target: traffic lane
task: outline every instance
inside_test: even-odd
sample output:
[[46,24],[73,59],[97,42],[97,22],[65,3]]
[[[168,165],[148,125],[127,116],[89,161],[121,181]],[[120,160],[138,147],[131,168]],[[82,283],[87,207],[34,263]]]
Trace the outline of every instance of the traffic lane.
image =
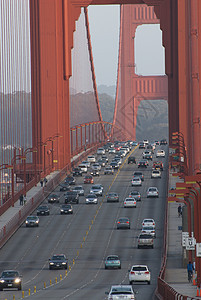
[[[73,291],[68,294],[68,297],[72,296],[72,292],[74,294],[73,299],[76,299],[75,293],[79,293],[78,292],[81,288],[82,292],[81,290],[81,296],[83,296],[83,292],[82,287],[85,287],[85,289],[87,284],[85,281],[85,284],[84,282],[82,286],[81,284],[81,287],[74,288]],[[84,259],[84,261],[87,261],[88,269],[89,267],[90,257],[86,258],[88,259]],[[121,247],[125,250],[126,248],[124,243],[124,246]],[[149,295],[151,295],[153,291],[149,291]],[[82,278],[87,275],[86,274],[82,276],[81,276]],[[146,202],[149,204],[150,204],[150,201]],[[144,252],[147,254],[151,252]],[[76,298],[78,299],[81,297],[79,296]],[[76,277],[76,281],[78,277],[79,278],[77,275]],[[127,238],[126,236],[126,240],[130,240]],[[153,255],[154,254],[151,254],[151,258]],[[73,284],[72,286],[74,287],[75,285]],[[158,274],[157,275],[157,276],[154,277],[157,278]],[[153,199],[151,200],[155,200],[157,199]],[[150,260],[148,257],[148,261]],[[87,294],[91,292],[89,290],[89,292]],[[143,261],[144,262],[146,260],[143,260]],[[112,284],[115,282],[111,283],[113,282],[110,283]],[[97,243],[98,242],[94,243],[97,244]],[[113,247],[116,248],[116,246]],[[98,252],[96,251],[95,251],[96,253]],[[125,238],[125,233],[124,236]],[[148,248],[147,250],[149,251]],[[158,263],[158,258],[157,261]],[[122,280],[122,275],[121,278]],[[74,291],[76,290],[77,292]],[[144,258],[144,254],[143,257]],[[114,209],[114,206],[113,207]],[[111,218],[111,215],[110,216]],[[104,223],[105,225],[105,222]],[[135,256],[136,258],[136,255]],[[83,267],[82,268],[83,270]],[[156,272],[157,273],[157,270]],[[90,277],[91,279],[91,276]],[[108,280],[107,281],[108,283]],[[143,288],[144,290],[144,287]]]

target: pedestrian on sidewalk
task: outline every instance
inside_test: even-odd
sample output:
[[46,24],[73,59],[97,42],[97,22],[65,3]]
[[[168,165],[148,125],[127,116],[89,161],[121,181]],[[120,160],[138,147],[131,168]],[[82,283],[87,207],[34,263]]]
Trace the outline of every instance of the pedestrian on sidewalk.
[[192,280],[193,272],[194,268],[192,263],[191,262],[190,260],[189,263],[187,265],[188,279],[190,283]]
[[19,199],[20,201],[20,205],[23,205],[24,198],[23,194],[21,194]]
[[45,187],[48,181],[46,177],[44,179],[44,185]]
[[24,196],[24,206],[26,204],[27,200],[27,198],[25,194]]
[[182,216],[182,210],[181,203],[178,207],[178,217]]
[[43,180],[41,178],[40,182],[42,188],[43,186]]

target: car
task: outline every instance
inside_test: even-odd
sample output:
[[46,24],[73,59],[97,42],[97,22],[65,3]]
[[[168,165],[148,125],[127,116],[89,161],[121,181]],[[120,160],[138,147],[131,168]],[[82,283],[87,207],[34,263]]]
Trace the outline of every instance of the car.
[[117,229],[130,229],[130,221],[128,217],[120,217],[117,221]]
[[87,157],[87,161],[91,163],[95,163],[96,161],[96,159],[94,155],[90,155]]
[[149,144],[149,141],[146,139],[145,140],[144,138],[143,143],[147,145]]
[[127,197],[129,198],[125,198],[124,203],[124,208],[129,207],[135,207],[136,209],[136,199],[135,198]]
[[101,188],[102,189],[102,193],[104,189],[104,186],[101,184],[96,184],[96,186]]
[[128,156],[128,164],[131,164],[129,163],[134,164],[132,163],[136,164],[136,160],[134,156],[130,156],[129,158]]
[[99,170],[93,170],[89,173],[93,176],[100,176],[100,174]]
[[93,184],[94,181],[92,175],[86,175],[84,179],[84,184]]
[[73,191],[77,193],[78,193],[79,196],[84,196],[84,187],[83,189],[82,185],[78,185],[80,186],[76,186],[71,190]]
[[141,181],[144,181],[144,176],[142,172],[140,171],[136,171],[133,173],[133,177],[140,177]]
[[157,139],[155,142],[156,145],[160,145],[160,143]]
[[138,147],[138,142],[137,141],[133,141],[131,144],[131,145],[136,147],[137,145]]
[[143,159],[150,160],[154,159],[153,158],[151,153],[147,153],[149,154],[145,153],[143,156]]
[[142,160],[138,162],[138,168],[147,168],[148,165],[146,161]]
[[90,162],[86,160],[85,161],[81,161],[83,162],[78,166],[80,167],[82,165],[88,168],[90,167]]
[[144,142],[139,142],[139,149],[145,149],[146,146]]
[[155,149],[153,145],[149,144],[150,145],[147,145],[146,149],[148,150],[153,154],[154,153],[154,149]]
[[103,192],[103,189],[99,186],[101,185],[93,185],[90,190],[90,193],[95,194],[97,196],[102,196]]
[[144,160],[144,156],[147,155],[152,154],[151,151],[145,150],[142,154]]
[[40,205],[37,209],[37,216],[42,215],[49,215],[50,214],[50,210],[48,206],[49,205]]
[[102,166],[100,167],[105,167],[106,162],[105,161],[103,158],[100,158],[97,162]]
[[153,226],[149,226],[145,225],[147,226],[143,226],[141,232],[142,233],[150,234],[154,239],[156,236],[155,227]]
[[89,166],[87,164],[82,163],[82,164],[79,165],[79,167],[82,173],[87,173],[88,169],[88,167],[90,167],[90,163]]
[[110,148],[109,150],[109,154],[115,154],[116,152],[115,148]]
[[153,226],[155,229],[155,223],[154,219],[146,218],[148,219],[144,219],[142,222],[142,227],[147,226]]
[[38,216],[29,216],[26,218],[25,225],[26,223],[26,227],[38,227],[39,225],[39,220]]
[[159,193],[157,187],[149,187],[147,191],[147,198],[150,197],[157,197],[158,198],[159,197]]
[[68,192],[64,194],[64,198],[65,204],[74,203],[74,204],[78,204],[79,202],[79,193],[76,191],[66,191]]
[[65,183],[66,183],[70,185],[75,185],[76,181],[74,177],[72,176],[67,176],[65,179]]
[[73,168],[72,173],[73,176],[78,176],[76,177],[81,176],[82,176],[83,171],[82,170],[80,167],[75,167],[77,168]]
[[64,254],[56,254],[58,255],[53,255],[51,259],[49,259],[49,270],[56,269],[67,269],[68,267],[68,260]]
[[127,151],[125,150],[121,150],[120,148],[119,155],[120,153],[121,157],[125,157],[127,155]]
[[151,276],[150,272],[147,266],[145,265],[133,265],[130,270],[129,273],[129,283],[132,284],[135,282],[148,282],[146,283],[150,284]]
[[134,292],[132,288],[132,286],[128,285],[113,285],[115,286],[111,286],[110,292],[106,292],[107,295],[108,293],[108,300],[121,300],[119,299],[130,300],[130,299],[134,300],[136,299],[135,296]]
[[22,277],[19,273],[18,271],[14,270],[5,270],[1,273],[0,280],[0,289],[2,292],[4,288],[8,289],[9,288],[17,288],[19,290],[23,289],[22,288]]
[[113,161],[116,161],[120,166],[122,163],[122,158],[120,157],[115,157]]
[[60,213],[61,215],[64,214],[73,214],[73,208],[71,204],[63,204],[60,209]]
[[161,171],[159,170],[152,170],[151,177],[152,178],[161,178]]
[[108,192],[107,198],[107,202],[119,202],[119,195],[118,194],[114,192],[110,192],[109,194]]
[[138,238],[138,249],[146,247],[149,247],[153,249],[154,247],[154,243],[153,236],[150,234],[145,233],[141,233]]
[[135,200],[137,201],[141,201],[141,195],[139,191],[134,190],[129,193],[129,197],[137,199]]
[[107,164],[108,162],[108,157],[106,155],[102,155],[102,160],[103,158],[106,162]]
[[59,203],[60,201],[60,196],[56,194],[50,194],[48,197],[48,203]]
[[133,177],[131,183],[132,186],[141,186],[142,185],[142,181],[141,181],[140,177]]
[[101,165],[98,163],[93,163],[91,166],[92,171],[93,170],[97,170],[100,171],[101,169]]
[[122,269],[121,268],[121,263],[119,257],[116,255],[111,255],[107,256],[107,257],[105,261],[105,269],[114,268]]
[[98,148],[97,151],[97,155],[101,155],[105,154],[105,149],[103,148]]
[[165,151],[163,150],[157,150],[156,156],[157,158],[160,157],[165,157]]
[[86,197],[85,202],[87,204],[97,204],[98,203],[98,199],[96,195],[97,194],[92,193],[94,194],[90,193],[92,194],[88,194]]
[[168,143],[166,139],[162,139],[160,142],[160,145],[167,145]]
[[114,161],[110,163],[110,165],[114,170],[119,168],[119,164],[115,161]]
[[154,161],[153,164],[152,170],[155,170],[153,169],[158,170],[159,170],[163,171],[163,163],[160,161]]
[[70,185],[68,184],[64,184],[66,183],[58,185],[60,186],[60,190],[61,192],[68,191],[71,189]]

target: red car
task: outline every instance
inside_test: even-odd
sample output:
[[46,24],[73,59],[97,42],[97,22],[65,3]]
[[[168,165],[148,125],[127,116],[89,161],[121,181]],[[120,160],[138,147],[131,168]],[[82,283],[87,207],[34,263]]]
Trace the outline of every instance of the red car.
[[153,165],[152,169],[158,170],[156,169],[163,170],[163,163],[160,161],[155,161],[154,163],[153,161]]
[[91,175],[87,175],[86,177],[85,175],[84,182],[86,184],[93,184],[94,180],[93,182],[93,177]]

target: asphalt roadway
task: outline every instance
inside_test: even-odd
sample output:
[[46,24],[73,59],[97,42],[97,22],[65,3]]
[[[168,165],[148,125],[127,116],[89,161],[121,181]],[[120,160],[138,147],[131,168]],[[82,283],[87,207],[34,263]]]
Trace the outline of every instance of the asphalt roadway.
[[[151,163],[147,169],[143,170],[145,179],[141,187],[131,187],[131,180],[133,172],[137,170],[137,165],[127,164],[126,159],[119,172],[112,175],[104,175],[102,170],[100,176],[94,178],[94,183],[102,183],[104,187],[103,197],[99,197],[98,205],[86,205],[84,196],[80,197],[79,205],[73,205],[74,211],[73,215],[60,215],[60,204],[64,202],[63,192],[59,192],[59,187],[55,191],[62,196],[59,204],[50,204],[50,215],[40,217],[40,224],[38,228],[26,228],[24,223],[0,251],[1,270],[10,269],[17,269],[23,277],[23,284],[24,298],[35,299],[63,300],[68,299],[74,300],[107,299],[106,293],[113,284],[128,284],[128,271],[133,264],[147,264],[151,272],[151,285],[141,283],[133,285],[137,299],[145,300],[154,299],[154,293],[161,264],[163,245],[163,234],[168,166],[167,162],[168,156],[167,152],[166,158],[162,159],[165,167],[161,179],[151,179]],[[141,223],[144,218],[154,218],[156,223],[156,238],[154,242],[154,249],[137,249],[137,238],[141,230]],[[66,253],[69,264],[69,270],[48,270],[48,260],[54,254]],[[142,201],[137,203],[137,208],[123,208],[123,201],[134,188],[141,192]],[[104,265],[105,258],[110,254],[116,254],[120,257],[122,266],[121,270],[105,270]],[[14,290],[4,290],[0,295],[1,300],[22,299],[22,292]],[[116,230],[117,219],[123,216],[129,217],[131,224],[131,230]],[[120,203],[107,203],[105,195],[109,191],[119,192],[120,198]],[[159,190],[159,198],[146,198],[146,192],[149,186],[156,186]],[[83,185],[83,177],[78,177],[76,184],[82,184],[85,188],[85,195],[88,194],[91,184]],[[132,150],[137,160],[141,159],[143,150],[137,148]],[[157,146],[156,150],[161,148],[168,152],[167,146]],[[109,157],[114,156],[110,153]]]

